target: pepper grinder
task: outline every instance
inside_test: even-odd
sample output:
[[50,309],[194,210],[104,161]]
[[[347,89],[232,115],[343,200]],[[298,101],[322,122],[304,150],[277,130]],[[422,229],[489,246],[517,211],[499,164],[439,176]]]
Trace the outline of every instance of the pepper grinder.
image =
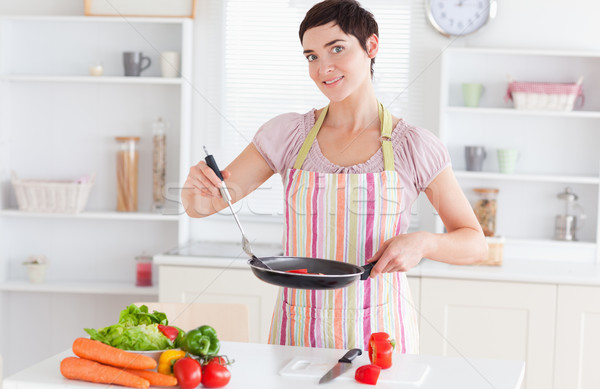
[[159,117],[152,125],[153,129],[153,211],[159,211],[163,209],[165,204],[165,187],[166,165],[166,131],[169,124]]
[[558,193],[557,198],[565,201],[565,213],[561,215],[557,215],[555,219],[555,239],[565,241],[577,241],[576,233],[583,225],[577,226],[578,217],[574,213],[575,208],[579,208],[579,218],[581,222],[585,219],[585,215],[581,206],[575,202],[579,197],[574,193],[570,187],[566,187],[564,192]]

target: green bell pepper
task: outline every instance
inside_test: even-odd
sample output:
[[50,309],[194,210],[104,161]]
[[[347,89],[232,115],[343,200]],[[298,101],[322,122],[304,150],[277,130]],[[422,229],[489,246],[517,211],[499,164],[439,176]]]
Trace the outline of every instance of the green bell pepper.
[[215,329],[207,325],[203,325],[186,333],[181,343],[181,348],[191,354],[203,357],[211,356],[217,354],[220,348],[220,343],[217,337]]

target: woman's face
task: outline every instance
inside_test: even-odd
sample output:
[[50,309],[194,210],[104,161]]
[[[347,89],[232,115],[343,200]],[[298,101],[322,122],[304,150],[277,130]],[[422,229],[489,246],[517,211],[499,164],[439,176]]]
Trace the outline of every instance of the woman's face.
[[302,45],[309,65],[309,74],[311,78],[326,97],[333,102],[340,102],[355,92],[361,93],[361,88],[371,82],[370,75],[370,67],[371,59],[377,53],[378,43],[377,38],[374,34],[367,42],[368,53],[364,50],[356,37],[352,35],[347,35],[332,21],[331,23],[309,29],[304,33]]

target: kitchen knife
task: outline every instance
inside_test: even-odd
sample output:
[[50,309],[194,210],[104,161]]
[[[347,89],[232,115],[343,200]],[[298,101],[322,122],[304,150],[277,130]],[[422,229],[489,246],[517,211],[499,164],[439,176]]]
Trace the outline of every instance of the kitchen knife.
[[330,381],[339,376],[348,370],[352,367],[351,363],[353,359],[362,354],[361,349],[355,348],[350,350],[340,359],[336,365],[319,380],[319,385]]

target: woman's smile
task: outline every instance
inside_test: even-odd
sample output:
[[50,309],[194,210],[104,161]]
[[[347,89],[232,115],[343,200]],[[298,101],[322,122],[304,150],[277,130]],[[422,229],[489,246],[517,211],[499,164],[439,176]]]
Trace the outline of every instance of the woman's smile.
[[342,80],[344,77],[345,76],[341,76],[322,82],[328,87],[335,86],[339,84]]

